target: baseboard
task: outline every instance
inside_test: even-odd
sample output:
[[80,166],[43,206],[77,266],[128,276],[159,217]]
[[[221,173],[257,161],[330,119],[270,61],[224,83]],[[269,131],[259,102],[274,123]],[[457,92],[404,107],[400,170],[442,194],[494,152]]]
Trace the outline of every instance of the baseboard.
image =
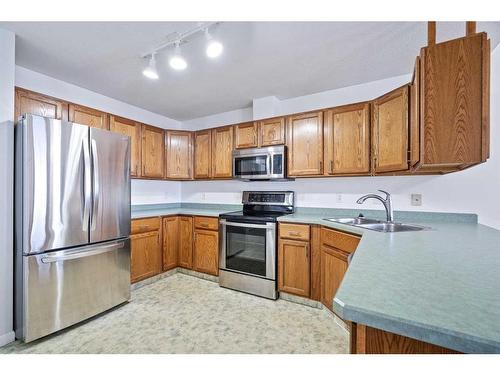
[[0,347],[15,341],[15,332],[13,331],[11,331],[7,333],[0,336]]

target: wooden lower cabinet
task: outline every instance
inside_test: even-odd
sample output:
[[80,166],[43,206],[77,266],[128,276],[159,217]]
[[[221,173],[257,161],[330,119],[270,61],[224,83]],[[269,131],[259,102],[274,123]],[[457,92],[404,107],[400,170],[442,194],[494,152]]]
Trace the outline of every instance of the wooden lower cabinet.
[[350,348],[351,354],[459,354],[459,352],[429,343],[396,334],[360,324],[351,323],[350,336]]
[[160,231],[152,231],[133,235],[130,237],[131,241],[131,283],[133,283],[156,275],[160,273],[161,265],[160,255],[161,251],[160,246]]
[[308,241],[303,241],[284,239],[280,238],[278,252],[278,287],[279,291],[293,294],[305,297],[309,297],[310,293],[310,245]]
[[187,216],[179,216],[179,229],[178,236],[179,234],[178,263],[179,266],[188,269],[192,269],[193,265],[193,217]]
[[211,274],[217,276],[219,267],[219,240],[218,231],[201,229],[194,229],[194,236],[193,263],[193,269],[200,272]]
[[321,303],[332,311],[332,301],[341,283],[348,266],[348,255],[340,250],[323,245],[321,248]]
[[350,234],[327,228],[321,228],[321,301],[323,305],[332,310],[333,299],[343,279],[348,267],[349,257],[356,249],[360,241],[360,237]]
[[172,216],[163,218],[163,226],[162,239],[163,245],[162,252],[163,268],[163,272],[177,267],[178,263],[179,241],[179,225],[180,221],[178,216]]

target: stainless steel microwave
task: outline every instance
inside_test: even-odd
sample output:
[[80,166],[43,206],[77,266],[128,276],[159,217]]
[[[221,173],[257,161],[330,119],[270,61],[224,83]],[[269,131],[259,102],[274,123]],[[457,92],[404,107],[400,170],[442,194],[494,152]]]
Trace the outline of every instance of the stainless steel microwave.
[[233,176],[235,179],[250,180],[271,180],[276,179],[278,180],[286,178],[286,146],[273,146],[269,147],[255,148],[236,150],[233,151]]

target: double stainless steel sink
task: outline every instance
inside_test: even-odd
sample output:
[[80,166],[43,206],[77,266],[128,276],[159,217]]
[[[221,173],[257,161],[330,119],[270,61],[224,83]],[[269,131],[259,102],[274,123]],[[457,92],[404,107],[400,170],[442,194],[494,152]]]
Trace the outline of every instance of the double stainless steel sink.
[[411,224],[407,224],[391,222],[383,221],[361,217],[355,218],[326,218],[323,220],[344,224],[349,225],[380,232],[396,232],[419,231],[429,229],[425,227]]

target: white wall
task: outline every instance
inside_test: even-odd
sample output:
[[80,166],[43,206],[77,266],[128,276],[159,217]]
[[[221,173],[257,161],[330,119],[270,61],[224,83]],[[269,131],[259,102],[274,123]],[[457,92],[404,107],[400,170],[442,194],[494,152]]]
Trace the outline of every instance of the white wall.
[[[240,203],[242,190],[253,190],[288,189],[297,192],[297,206],[347,208],[357,208],[356,199],[361,195],[381,189],[387,190],[393,194],[394,203],[396,210],[415,210],[422,211],[478,213],[480,222],[500,229],[500,203],[496,196],[500,190],[500,128],[497,124],[500,120],[500,47],[496,47],[492,55],[491,76],[491,156],[488,162],[464,171],[441,176],[353,177],[298,179],[293,182],[251,182],[229,181],[183,182],[181,196],[182,202],[231,203]],[[278,103],[272,99],[267,101],[270,105],[268,111],[274,115],[278,107],[281,114],[287,114],[334,106],[371,99],[408,82],[412,76],[405,75],[387,79],[285,100]],[[224,123],[228,114],[223,114],[219,120],[216,115],[189,121],[189,125],[195,125],[202,128]],[[423,195],[423,205],[418,207],[410,205],[410,193],[418,193]],[[379,208],[379,204],[367,202],[365,208]],[[259,105],[259,117],[263,117],[263,106]]]
[[[90,107],[106,112],[148,124],[167,129],[178,129],[182,126],[179,121],[139,108],[117,100],[39,73],[27,69],[16,65],[15,70],[15,84],[20,87],[48,95],[71,102]],[[132,180],[131,189],[131,204],[160,203],[168,203],[180,201],[180,182],[169,181]]]
[[0,157],[0,277],[0,346],[14,340],[13,321],[13,159],[14,155],[13,138],[13,132],[14,126],[12,122],[14,115],[14,85],[15,35],[9,31],[0,28]]

